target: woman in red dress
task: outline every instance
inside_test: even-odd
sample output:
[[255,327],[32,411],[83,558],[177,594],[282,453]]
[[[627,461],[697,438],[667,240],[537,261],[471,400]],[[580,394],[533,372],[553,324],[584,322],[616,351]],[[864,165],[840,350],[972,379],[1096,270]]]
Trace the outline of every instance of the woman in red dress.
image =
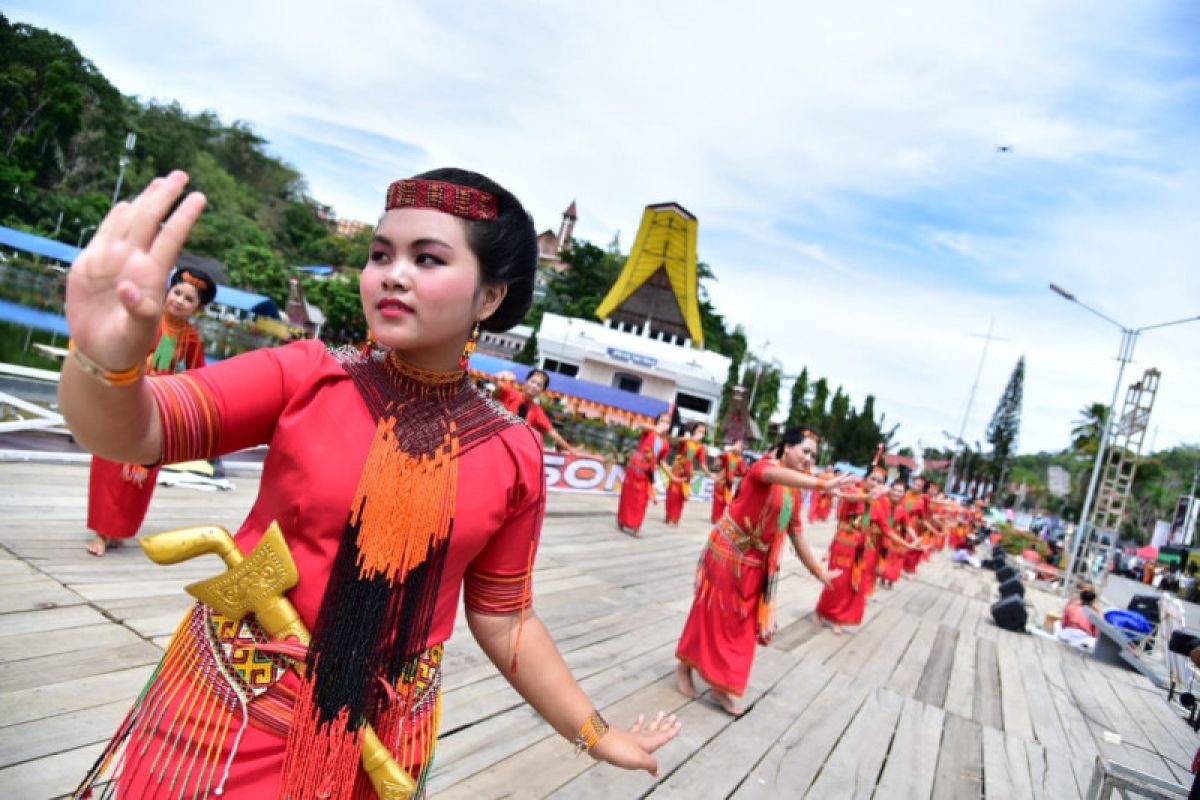
[[666,433],[670,425],[670,413],[664,412],[658,417],[654,426],[645,428],[637,446],[626,462],[617,514],[618,529],[629,535],[637,537],[645,517],[647,503],[652,499],[658,502],[654,486],[655,473],[662,461],[666,458],[670,448]]
[[890,590],[901,576],[906,552],[918,546],[909,535],[910,521],[903,503],[908,484],[902,479],[897,479],[891,484],[888,494],[873,506],[870,521],[871,526],[876,535],[880,554],[879,566],[877,572],[880,584]]
[[666,514],[665,521],[668,525],[678,525],[680,521],[690,488],[693,472],[692,464],[682,452],[675,456],[670,468],[666,495],[665,510]]
[[[94,556],[103,556],[107,548],[135,536],[142,524],[154,491],[158,470],[135,464],[122,464],[94,456],[90,468],[87,526],[95,534],[86,549]],[[215,298],[217,284],[202,270],[186,267],[175,270],[163,306],[163,312],[150,353],[147,357],[146,375],[173,374],[205,365],[203,341],[189,320]]]
[[758,461],[749,470],[728,510],[712,531],[697,568],[695,598],[677,648],[676,680],[679,691],[690,698],[699,696],[691,677],[694,669],[710,687],[713,696],[729,714],[743,713],[734,700],[745,692],[757,643],[767,645],[773,632],[773,593],[785,538],[790,540],[795,552],[810,573],[827,586],[835,576],[824,571],[801,534],[799,489],[834,489],[849,480],[821,482],[804,473],[816,452],[816,435],[808,428],[790,428],[771,456]]
[[504,371],[494,375],[497,382],[496,399],[510,411],[522,419],[532,428],[543,436],[552,439],[562,451],[579,454],[584,450],[568,443],[557,431],[537,399],[550,386],[550,375],[542,369],[533,369],[528,374],[524,386],[516,388],[516,375],[510,371]]
[[849,491],[839,492],[838,525],[829,550],[829,569],[839,573],[821,594],[815,612],[816,622],[827,621],[831,624],[835,635],[841,635],[844,625],[858,625],[862,622],[871,584],[870,577],[874,572],[876,551],[868,533],[872,503],[877,497],[886,477],[882,467],[872,467],[858,486]]
[[[254,352],[180,375],[144,377],[143,355],[154,339],[168,272],[204,205],[203,195],[190,194],[163,223],[188,181],[182,171],[152,182],[134,202],[116,204],[70,271],[67,312],[76,347],[63,369],[60,406],[78,441],[111,459],[144,464],[200,458],[269,443],[258,499],[234,539],[237,549],[248,555],[268,532],[281,530],[300,576],[287,595],[312,638],[272,639],[254,614],[233,620],[198,602],[186,617],[133,708],[78,790],[81,797],[110,775],[118,797],[267,798],[361,800],[383,791],[396,798],[421,796],[437,738],[442,656],[462,593],[469,630],[505,678],[559,732],[595,758],[625,767],[657,770],[652,752],[680,729],[670,716],[627,731],[608,727],[572,676],[531,605],[531,576],[546,495],[540,440],[522,421],[474,387],[465,373],[465,353],[480,327],[499,332],[519,322],[531,302],[537,243],[529,216],[512,194],[477,173],[446,168],[392,183],[360,282],[364,313],[377,346],[329,351],[313,340]],[[395,784],[375,787],[359,763],[369,752],[394,769]],[[242,579],[265,580],[271,565]]]
[[714,485],[711,520],[714,524],[720,520],[735,491],[737,481],[743,477],[747,470],[745,458],[742,454],[744,447],[744,441],[737,438],[719,458],[719,464]]

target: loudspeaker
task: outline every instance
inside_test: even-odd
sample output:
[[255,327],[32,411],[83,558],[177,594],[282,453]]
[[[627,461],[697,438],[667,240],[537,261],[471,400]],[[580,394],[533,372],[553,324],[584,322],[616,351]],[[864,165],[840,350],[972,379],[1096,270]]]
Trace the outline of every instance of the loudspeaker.
[[1024,597],[1025,587],[1020,579],[1015,577],[1002,582],[999,587],[1000,594],[1001,598],[1006,598],[1010,596]]
[[1018,572],[1014,566],[1005,564],[996,570],[996,578],[998,582],[1003,583],[1013,578],[1018,576]]
[[996,625],[1007,630],[1020,632],[1025,630],[1028,617],[1022,596],[1012,595],[1003,598],[991,606],[991,612]]
[[1128,610],[1142,614],[1149,622],[1157,624],[1161,621],[1160,605],[1158,596],[1154,595],[1140,594],[1132,597],[1128,605]]

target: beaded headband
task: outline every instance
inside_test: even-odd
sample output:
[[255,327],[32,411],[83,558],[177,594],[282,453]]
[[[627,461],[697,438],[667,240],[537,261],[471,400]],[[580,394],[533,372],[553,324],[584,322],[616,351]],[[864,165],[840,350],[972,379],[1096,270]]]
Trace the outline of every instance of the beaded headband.
[[180,276],[182,281],[184,281],[199,289],[207,289],[211,287],[210,282],[194,275],[186,271],[181,271]]
[[401,179],[392,183],[387,191],[386,210],[409,207],[432,209],[470,220],[494,220],[498,215],[498,202],[493,194],[475,188],[442,181],[423,179]]

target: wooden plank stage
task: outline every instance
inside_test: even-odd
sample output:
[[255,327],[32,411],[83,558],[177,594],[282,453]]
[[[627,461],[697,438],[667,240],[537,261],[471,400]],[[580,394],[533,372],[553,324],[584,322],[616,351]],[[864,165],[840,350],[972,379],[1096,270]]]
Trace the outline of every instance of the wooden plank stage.
[[[673,688],[674,646],[690,604],[695,563],[707,534],[707,504],[690,503],[681,529],[666,528],[654,506],[642,540],[616,533],[614,498],[554,493],[550,499],[535,580],[536,606],[580,681],[610,721],[628,724],[640,713],[674,712],[685,722],[680,737],[660,752],[660,776],[624,772],[576,757],[499,677],[459,622],[445,658],[445,709],[431,795],[439,800],[530,798],[1070,798],[1081,796],[1098,754],[1184,784],[1197,740],[1165,698],[1140,676],[1095,661],[1053,641],[996,629],[987,613],[996,588],[991,574],[953,566],[944,552],[923,566],[918,576],[874,597],[864,626],[839,637],[810,620],[820,588],[788,554],[779,585],[780,630],[772,646],[759,649],[743,718],[732,720],[705,698],[689,702]],[[130,546],[96,560],[83,550],[87,473],[83,465],[1,463],[0,473],[0,797],[57,797],[70,790],[91,763],[135,696],[188,605],[183,585],[219,569],[215,559],[157,568]],[[234,475],[235,490],[221,493],[159,487],[144,531],[213,522],[235,529],[253,501],[257,478]],[[818,551],[825,551],[832,529],[827,523],[807,531]],[[1034,602],[1056,609],[1057,599],[1044,596]]]

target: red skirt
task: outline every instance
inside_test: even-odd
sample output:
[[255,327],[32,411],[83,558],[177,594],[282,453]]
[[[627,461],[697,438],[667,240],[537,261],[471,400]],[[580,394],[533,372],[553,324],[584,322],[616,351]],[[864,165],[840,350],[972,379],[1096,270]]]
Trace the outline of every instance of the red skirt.
[[154,491],[158,469],[118,463],[93,456],[90,473],[89,484],[87,528],[107,538],[124,539],[134,537],[142,525]]
[[715,524],[720,520],[724,513],[727,503],[727,490],[720,484],[714,485],[711,518],[711,522]]
[[644,520],[651,489],[649,470],[631,464],[626,469],[621,491],[617,515],[618,525],[636,532],[640,529]]
[[882,579],[893,583],[900,578],[903,568],[906,551],[894,545],[890,545],[887,558],[880,566],[880,576]]
[[667,523],[679,523],[686,501],[683,483],[675,481],[671,481],[667,489],[665,505]]
[[924,558],[926,551],[912,549],[905,551],[903,558],[903,572],[912,574],[916,572],[918,566]]
[[676,657],[697,671],[707,684],[733,696],[743,696],[748,682],[757,643],[756,619],[765,579],[765,562],[759,553],[740,554],[722,536],[719,529],[715,529],[698,565],[695,598],[677,648]]
[[861,625],[867,601],[868,554],[875,551],[864,549],[861,561],[855,567],[855,560],[858,548],[854,537],[839,531],[830,546],[829,555],[829,566],[831,570],[840,570],[841,574],[834,578],[831,587],[826,587],[821,594],[816,610],[819,616],[836,624]]

